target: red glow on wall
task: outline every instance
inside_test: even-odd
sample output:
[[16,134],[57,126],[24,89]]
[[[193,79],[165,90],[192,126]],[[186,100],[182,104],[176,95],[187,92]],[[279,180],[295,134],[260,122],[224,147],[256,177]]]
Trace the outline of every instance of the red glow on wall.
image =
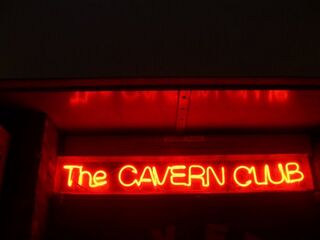
[[240,156],[168,156],[114,157],[93,158],[62,157],[57,173],[56,192],[62,193],[79,194],[184,194],[190,193],[202,194],[260,192],[281,191],[305,191],[313,189],[312,177],[306,155],[242,155]]
[[289,90],[193,90],[192,95],[196,98],[212,98],[216,100],[221,99],[219,100],[226,99],[224,100],[234,101],[264,103],[286,103],[289,99]]
[[[289,97],[289,90],[193,90],[192,93],[193,97],[201,99],[211,98],[223,100],[224,99],[236,101],[260,102],[277,103],[284,103],[288,101]],[[159,91],[121,91],[117,92],[107,91],[76,91],[71,94],[69,101],[71,106],[79,106],[86,105],[90,103],[94,103],[95,101],[108,100],[113,97],[117,95],[122,98],[126,101],[137,101],[146,100],[151,101],[155,100],[160,97],[163,97]],[[170,100],[170,95],[166,94],[165,98]]]
[[109,101],[115,98],[122,99],[126,102],[142,101],[154,101],[158,99],[169,101],[173,101],[178,97],[171,94],[175,91],[117,91],[76,91],[71,94],[69,101],[70,106],[84,106],[90,104],[94,104],[101,101]]

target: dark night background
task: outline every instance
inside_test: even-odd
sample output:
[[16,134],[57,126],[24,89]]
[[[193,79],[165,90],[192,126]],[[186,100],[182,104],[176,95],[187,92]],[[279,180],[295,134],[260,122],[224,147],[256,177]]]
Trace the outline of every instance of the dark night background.
[[[226,92],[218,101],[213,98],[217,92],[208,92],[208,97],[202,98],[193,91],[193,124],[189,124],[187,114],[181,114],[181,99],[191,99],[192,86],[189,95],[179,87],[172,92],[137,94],[138,101],[130,100],[133,92],[113,92],[110,96],[103,92],[83,92],[83,99],[79,98],[77,104],[72,104],[73,97],[81,94],[77,91],[58,92],[47,87],[48,92],[35,92],[30,82],[21,87],[30,86],[29,92],[8,91],[0,86],[0,103],[10,110],[0,111],[1,124],[6,123],[13,137],[4,184],[4,203],[0,207],[6,213],[1,215],[7,224],[0,225],[1,240],[7,231],[11,239],[30,239],[31,229],[38,234],[44,229],[46,239],[83,239],[124,237],[146,234],[153,227],[166,227],[170,224],[177,224],[177,239],[204,239],[204,228],[207,223],[226,224],[231,227],[226,239],[244,239],[243,235],[248,231],[267,239],[312,239],[316,233],[319,239],[319,193],[273,195],[256,197],[252,195],[226,198],[213,196],[206,198],[191,197],[183,201],[179,198],[147,199],[87,199],[46,195],[53,183],[45,180],[48,174],[39,174],[42,146],[48,154],[48,164],[55,160],[55,145],[51,143],[58,139],[59,151],[69,142],[81,140],[81,129],[99,133],[90,146],[98,147],[100,130],[119,130],[128,133],[127,129],[143,129],[149,134],[158,128],[163,134],[165,128],[177,135],[178,115],[185,115],[186,128],[203,133],[224,128],[233,133],[233,129],[257,133],[256,128],[265,131],[295,131],[317,136],[311,144],[319,144],[319,89],[310,84],[304,89],[285,90],[287,98],[283,103],[268,103],[267,96],[273,96],[272,88],[262,88],[261,99],[257,100],[241,101],[237,98],[239,92]],[[99,78],[103,80],[145,77],[147,84],[157,77],[161,80],[188,77],[198,80],[202,77],[232,77],[238,80],[263,77],[268,80],[288,78],[287,85],[294,78],[301,82],[309,77],[316,81],[320,78],[320,10],[318,1],[244,0],[59,0],[0,0],[0,85],[12,79],[38,79],[37,83],[51,78],[55,82],[65,82],[69,79],[88,79]],[[243,142],[254,150],[259,149],[237,137],[238,148],[242,150]],[[20,110],[12,111],[11,106],[21,106],[27,108],[26,112]],[[16,178],[16,161],[20,161],[20,175]],[[268,140],[266,145],[273,148],[277,141]],[[58,129],[50,125],[44,125],[52,118]],[[229,146],[223,142],[218,147],[224,151]],[[48,203],[48,225],[44,226],[47,207]],[[86,140],[83,145],[73,145],[80,150],[85,149]],[[39,176],[44,178],[38,182],[48,184],[41,187],[37,185]],[[127,87],[122,81],[117,81],[118,87]],[[120,150],[130,147],[118,144]],[[279,146],[286,146],[287,142],[283,141]],[[44,168],[53,174],[54,169]],[[11,87],[19,89],[20,83]],[[314,155],[319,158],[319,149]],[[139,238],[150,239],[150,235]]]
[[210,1],[124,0],[60,0],[26,1],[11,0],[0,2],[0,27],[1,31],[0,46],[0,78],[47,78],[141,76],[285,76],[320,77],[320,33],[319,29],[320,17],[317,1],[242,0]]

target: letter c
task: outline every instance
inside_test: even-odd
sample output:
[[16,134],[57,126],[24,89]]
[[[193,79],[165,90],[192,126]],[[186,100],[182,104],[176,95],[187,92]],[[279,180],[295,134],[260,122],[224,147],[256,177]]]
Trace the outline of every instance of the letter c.
[[130,165],[127,165],[123,166],[120,170],[118,175],[118,179],[121,185],[125,187],[130,187],[134,185],[134,184],[138,184],[137,180],[135,179],[130,183],[125,183],[122,178],[122,175],[123,171],[127,170],[131,170],[131,173],[137,174],[138,173],[137,170],[134,166]]
[[238,177],[237,179],[237,174],[240,169],[244,169],[248,171],[249,175],[251,171],[250,168],[249,168],[245,166],[241,166],[237,167],[234,171],[233,176],[234,180],[236,183],[238,185],[242,187],[248,187],[252,182],[252,180],[248,180],[244,183],[239,182]]

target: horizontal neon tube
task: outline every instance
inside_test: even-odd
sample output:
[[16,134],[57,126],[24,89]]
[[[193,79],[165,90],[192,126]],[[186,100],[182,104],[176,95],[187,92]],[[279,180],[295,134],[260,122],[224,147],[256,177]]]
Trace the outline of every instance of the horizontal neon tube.
[[[214,193],[260,192],[267,191],[303,191],[313,189],[312,179],[309,165],[307,159],[292,159],[279,161],[268,158],[268,161],[257,160],[239,161],[221,161],[217,162],[207,161],[201,161],[194,163],[181,163],[181,157],[175,165],[170,161],[166,162],[128,161],[130,160],[113,163],[104,162],[100,163],[91,163],[88,161],[81,163],[63,162],[58,170],[57,175],[56,192],[76,194],[153,194]],[[172,160],[176,160],[174,156]]]

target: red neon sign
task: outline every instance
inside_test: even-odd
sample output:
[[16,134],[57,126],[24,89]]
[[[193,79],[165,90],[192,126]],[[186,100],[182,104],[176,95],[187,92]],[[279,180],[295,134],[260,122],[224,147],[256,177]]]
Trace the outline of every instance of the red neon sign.
[[56,192],[75,194],[177,194],[192,193],[197,194],[204,193],[208,194],[223,193],[258,192],[283,191],[307,191],[313,189],[312,176],[306,155],[252,155],[228,156],[152,156],[130,157],[62,157],[58,168],[56,182]]

